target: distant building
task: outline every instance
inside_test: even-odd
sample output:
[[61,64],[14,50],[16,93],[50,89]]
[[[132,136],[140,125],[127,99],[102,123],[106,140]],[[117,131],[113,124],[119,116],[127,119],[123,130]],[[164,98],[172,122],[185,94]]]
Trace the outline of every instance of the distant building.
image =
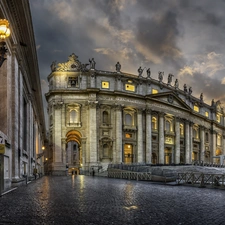
[[25,176],[28,176],[28,179],[32,179],[35,167],[38,173],[43,173],[43,153],[42,148],[45,144],[46,139],[44,115],[42,99],[41,88],[34,36],[30,9],[28,0],[19,1],[17,0],[0,0],[0,18],[9,20],[10,25],[11,35],[6,41],[6,46],[8,50],[5,60],[0,68],[0,75],[1,79],[0,86],[0,141],[4,148],[4,153],[0,155],[0,169],[1,173],[0,176],[1,186],[0,191],[4,191],[13,186],[19,185],[25,182]]
[[205,104],[202,95],[198,98],[192,96],[192,89],[185,86],[181,90],[177,79],[173,82],[173,75],[169,74],[166,79],[163,72],[159,72],[158,80],[152,79],[150,69],[145,71],[140,67],[137,74],[133,75],[121,71],[121,65],[117,63],[115,72],[96,70],[94,59],[90,60],[90,65],[80,63],[76,55],[72,54],[65,63],[53,63],[51,67],[52,71],[48,77],[49,85],[49,92],[45,95],[48,103],[50,148],[52,170],[53,174],[64,174],[67,167],[69,172],[73,170],[89,171],[93,168],[104,168],[111,163],[141,163],[164,164],[190,164],[196,161],[208,163],[216,162],[213,156],[224,154],[224,133],[225,129],[224,113],[219,101],[212,101],[212,105]]

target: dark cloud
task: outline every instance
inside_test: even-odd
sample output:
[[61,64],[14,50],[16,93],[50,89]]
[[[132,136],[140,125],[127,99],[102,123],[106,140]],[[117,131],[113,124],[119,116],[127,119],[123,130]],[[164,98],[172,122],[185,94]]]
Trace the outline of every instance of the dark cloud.
[[[36,45],[39,46],[38,51],[38,55],[41,78],[46,80],[47,76],[50,72],[50,66],[52,61],[63,62],[67,61],[69,55],[74,52],[82,63],[87,63],[89,58],[95,57],[96,64],[96,68],[104,70],[114,70],[116,61],[122,62],[122,71],[137,74],[137,68],[141,65],[151,68],[153,77],[157,77],[158,71],[165,71],[165,74],[172,73],[176,76],[186,65],[194,68],[198,71],[196,67],[201,67],[203,62],[195,56],[200,54],[204,59],[209,53],[214,52],[224,57],[225,16],[224,11],[225,5],[225,1],[221,0],[214,1],[210,0],[199,1],[193,0],[186,0],[182,1],[178,0],[143,0],[139,1],[129,0],[125,1],[115,0],[45,0],[41,1],[37,0],[32,0],[30,3],[32,11],[33,24],[35,33]],[[213,76],[209,75],[214,68],[209,67],[201,73],[195,73],[191,76],[186,75],[179,83],[186,82],[188,86],[192,86],[194,95],[203,92],[205,97],[218,99],[219,98],[225,99],[223,93],[224,85],[220,83],[224,75],[224,70],[220,69],[213,72]],[[222,64],[222,69],[225,64],[222,59],[218,64]],[[124,32],[129,33],[124,36]]]
[[180,50],[177,46],[177,39],[179,36],[179,32],[177,24],[177,16],[174,12],[168,11],[163,14],[149,18],[144,17],[140,18],[137,22],[137,28],[136,35],[137,41],[143,45],[154,55],[158,57],[165,63],[173,64],[174,66],[179,68],[181,67],[180,63],[182,63],[182,59],[180,55]]

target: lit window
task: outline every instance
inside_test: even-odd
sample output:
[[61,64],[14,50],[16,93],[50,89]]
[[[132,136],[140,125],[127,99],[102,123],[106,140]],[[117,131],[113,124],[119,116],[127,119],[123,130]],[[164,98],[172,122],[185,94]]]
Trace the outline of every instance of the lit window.
[[127,138],[132,138],[132,134],[126,133],[125,136]]
[[220,120],[221,118],[219,114],[217,114],[216,118],[217,116],[217,122],[220,123]]
[[157,94],[158,92],[158,90],[154,89],[152,89],[152,94]]
[[180,135],[184,136],[182,135],[184,135],[184,128],[183,124],[180,124]]
[[109,82],[103,81],[102,82],[102,88],[108,89],[109,87]]
[[125,90],[134,92],[135,90],[135,86],[130,84],[125,84]]
[[194,111],[199,112],[199,107],[196,105],[194,105]]
[[209,117],[209,114],[206,110],[205,115],[207,117]]
[[157,130],[157,118],[156,117],[152,117],[152,128],[153,130]]
[[221,146],[221,136],[219,135],[217,135],[217,145]]

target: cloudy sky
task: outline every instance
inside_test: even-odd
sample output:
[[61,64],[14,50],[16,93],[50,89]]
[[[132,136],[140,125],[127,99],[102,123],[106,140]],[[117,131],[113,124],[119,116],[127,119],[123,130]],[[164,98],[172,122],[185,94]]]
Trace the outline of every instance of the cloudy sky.
[[187,87],[191,86],[195,97],[199,97],[203,93],[205,102],[210,104],[212,99],[219,100],[224,104],[225,100],[225,0],[130,0],[31,0],[30,3],[39,62],[39,67],[42,83],[43,93],[48,91],[47,77],[50,72],[50,65],[55,60],[59,63],[66,62],[70,54],[75,53],[82,63],[88,63],[90,57],[96,60],[96,69],[111,71],[115,71],[115,65],[118,60],[122,66],[121,71],[136,74],[139,66],[151,68],[151,76],[157,80],[159,71],[164,71],[165,77],[163,81],[167,82],[167,74],[172,73],[179,81],[181,89],[186,82]]

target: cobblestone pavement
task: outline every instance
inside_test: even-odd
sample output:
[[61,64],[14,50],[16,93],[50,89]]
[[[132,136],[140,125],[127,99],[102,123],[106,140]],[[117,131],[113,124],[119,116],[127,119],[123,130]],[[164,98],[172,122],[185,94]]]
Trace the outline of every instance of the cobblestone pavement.
[[162,225],[166,224],[171,225],[192,224],[197,225],[201,224],[208,225],[221,225],[225,224],[224,208],[225,204],[225,194],[224,190],[199,188],[182,186],[176,186],[162,185],[141,181],[133,181],[86,176],[69,176],[65,177],[57,176],[46,176],[32,182],[26,186],[22,186],[7,194],[0,197],[0,224],[27,224],[31,225],[36,224],[44,224],[49,225],[53,224],[62,225],[72,224],[97,225],[118,225],[122,224],[131,225],[139,225],[144,224],[153,225],[157,224]]

